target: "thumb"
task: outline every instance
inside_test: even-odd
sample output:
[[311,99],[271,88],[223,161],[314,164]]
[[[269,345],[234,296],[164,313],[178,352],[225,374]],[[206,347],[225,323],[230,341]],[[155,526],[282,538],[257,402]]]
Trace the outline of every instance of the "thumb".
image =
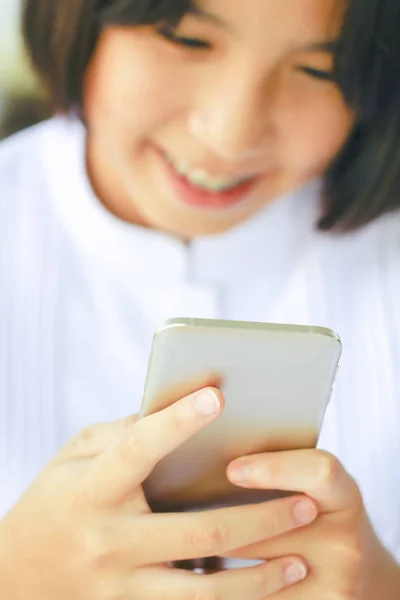
[[218,417],[223,407],[223,399],[220,392],[209,388],[190,395],[167,408],[142,419],[127,428],[120,438],[106,449],[94,462],[89,476],[92,488],[96,491],[96,501],[102,503],[118,504],[137,487],[141,485],[161,459],[170,453],[194,434],[206,426]]

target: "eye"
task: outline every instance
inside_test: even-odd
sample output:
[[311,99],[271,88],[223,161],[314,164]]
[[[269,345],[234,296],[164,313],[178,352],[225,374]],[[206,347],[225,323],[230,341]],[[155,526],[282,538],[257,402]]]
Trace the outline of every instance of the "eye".
[[333,72],[329,71],[315,69],[311,67],[303,66],[298,66],[298,70],[312,78],[322,81],[330,82],[334,82],[334,76]]
[[169,42],[174,44],[178,46],[186,48],[190,50],[207,50],[211,48],[211,45],[207,42],[200,39],[177,35],[173,30],[162,28],[157,30],[158,34]]

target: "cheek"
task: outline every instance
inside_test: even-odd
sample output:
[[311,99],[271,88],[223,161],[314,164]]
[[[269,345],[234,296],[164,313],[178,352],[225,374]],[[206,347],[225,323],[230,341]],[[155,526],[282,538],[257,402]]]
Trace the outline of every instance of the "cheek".
[[292,100],[287,102],[280,118],[280,135],[282,143],[282,149],[285,158],[293,170],[317,175],[321,174],[329,165],[343,146],[354,124],[354,117],[349,109],[344,104],[338,92],[333,91],[314,98],[303,99],[296,102]]
[[85,77],[84,100],[85,114],[90,124],[111,130],[127,137],[132,134],[136,136],[149,135],[161,126],[177,108],[179,97],[177,93],[180,88],[179,81],[172,81],[173,74],[167,64],[160,59],[160,54],[155,52],[154,45],[149,44],[143,36],[135,32],[110,30],[103,33]]

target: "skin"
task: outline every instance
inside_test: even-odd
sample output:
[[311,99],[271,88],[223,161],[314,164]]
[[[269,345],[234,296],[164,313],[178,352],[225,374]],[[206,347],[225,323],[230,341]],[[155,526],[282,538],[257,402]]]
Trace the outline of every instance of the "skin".
[[[294,0],[279,2],[272,0],[210,0],[201,3],[201,7],[219,19],[222,23],[191,15],[184,18],[176,33],[209,44],[206,49],[191,49],[168,41],[149,28],[110,27],[104,30],[86,75],[85,90],[85,115],[89,125],[88,146],[88,171],[94,188],[104,205],[123,220],[167,232],[188,240],[195,236],[220,233],[251,217],[278,196],[299,186],[311,178],[321,176],[344,143],[355,120],[334,83],[316,78],[304,72],[303,67],[330,72],[333,64],[332,53],[314,49],[315,44],[334,41],[340,29],[343,10],[337,0]],[[165,174],[163,162],[156,149],[166,152],[175,159],[188,161],[190,165],[203,167],[213,174],[236,177],[256,175],[260,178],[255,189],[239,205],[217,211],[188,206],[179,201]]]
[[397,600],[400,587],[400,568],[379,542],[364,509],[361,493],[354,481],[335,457],[327,453],[316,450],[305,450],[285,453],[253,456],[233,462],[228,469],[228,478],[236,485],[249,488],[291,490],[300,491],[315,502],[318,507],[319,517],[302,532],[292,532],[250,547],[239,549],[227,555],[247,559],[272,560],[279,556],[285,556],[289,550],[306,561],[310,572],[308,578],[291,590],[285,590],[276,597],[280,600],[313,600],[328,598],[339,600]]
[[14,600],[150,600],[170,598],[175,600],[229,598],[233,600],[257,600],[289,586],[306,576],[307,570],[303,560],[294,556],[287,556],[253,568],[228,571],[202,577],[179,569],[171,569],[167,563],[232,551],[239,546],[253,544],[308,524],[316,518],[317,510],[313,502],[300,496],[288,498],[283,501],[194,514],[153,515],[148,507],[141,485],[159,460],[219,416],[223,408],[223,398],[215,389],[197,393],[175,403],[165,410],[139,421],[135,418],[92,427],[82,432],[63,449],[0,524],[0,584],[2,597]]
[[[400,587],[400,569],[379,543],[366,516],[358,487],[333,456],[315,450],[254,456],[233,462],[228,469],[228,476],[234,484],[249,487],[301,491],[298,495],[267,503],[198,513],[152,515],[144,497],[142,484],[157,462],[218,417],[223,409],[223,398],[217,390],[204,390],[176,402],[166,409],[139,421],[135,418],[91,427],[78,435],[64,447],[0,524],[0,584],[3,596],[15,600],[155,600],[161,598],[179,600],[228,598],[232,600],[325,600],[397,600]],[[201,576],[167,566],[171,562],[218,555],[267,560],[256,567],[223,571]]]

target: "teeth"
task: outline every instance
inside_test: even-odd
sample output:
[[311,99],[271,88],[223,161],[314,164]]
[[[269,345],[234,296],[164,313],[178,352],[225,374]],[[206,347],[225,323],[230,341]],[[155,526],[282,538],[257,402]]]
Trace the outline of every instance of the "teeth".
[[172,165],[179,174],[187,179],[191,183],[196,186],[206,190],[215,192],[226,191],[235,187],[236,187],[245,180],[239,179],[234,180],[225,178],[216,177],[211,175],[204,170],[199,168],[191,169],[189,165],[183,161],[175,162],[168,158],[168,162]]

